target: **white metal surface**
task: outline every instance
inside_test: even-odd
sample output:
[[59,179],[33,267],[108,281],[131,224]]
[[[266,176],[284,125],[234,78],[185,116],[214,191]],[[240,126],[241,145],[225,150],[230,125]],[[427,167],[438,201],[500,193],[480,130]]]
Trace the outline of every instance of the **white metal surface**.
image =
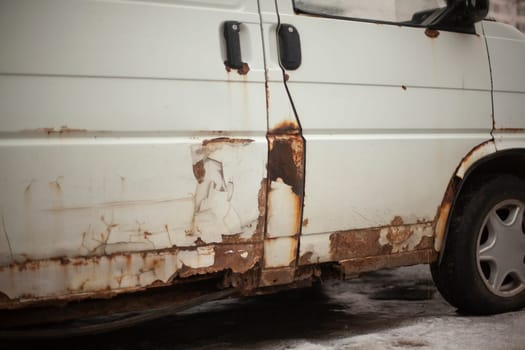
[[[22,263],[39,259],[112,255],[119,253],[158,250],[174,247],[194,247],[193,251],[173,251],[158,279],[165,282],[180,268],[206,268],[214,264],[213,247],[195,247],[222,242],[227,236],[251,242],[261,215],[259,201],[261,182],[266,176],[267,146],[265,135],[267,128],[264,77],[264,59],[257,0],[191,1],[15,1],[1,0],[0,5],[0,165],[0,199],[1,235],[0,261],[4,267],[11,262]],[[87,266],[67,269],[51,261],[42,264],[35,276],[20,273],[15,276],[6,268],[0,272],[0,290],[10,290],[9,295],[15,298],[25,294],[40,297],[78,292],[89,293],[100,287],[116,288],[114,277],[106,273],[122,263],[115,260],[113,268],[87,259]],[[242,58],[251,67],[247,75],[225,69],[225,46],[221,25],[228,20],[240,21]],[[119,284],[119,288],[140,288],[152,283],[151,278],[135,278],[133,271],[146,271],[148,262],[136,254],[125,272],[133,281]],[[69,278],[76,273],[81,289]]]
[[486,21],[482,24],[486,36],[492,71],[494,88],[494,108],[495,126],[494,137],[498,150],[517,148],[525,148],[525,69],[523,69],[523,58],[525,54],[525,36],[512,26],[501,23]]
[[389,225],[395,216],[400,216],[405,225],[433,220],[447,184],[463,156],[475,146],[489,139],[492,126],[490,88],[490,73],[485,43],[477,25],[478,35],[442,31],[434,39],[425,34],[425,29],[296,15],[290,1],[278,1],[281,23],[293,24],[300,34],[303,62],[299,70],[287,72],[290,78],[287,83],[306,139],[306,177],[304,217],[308,222],[301,232],[305,235]]

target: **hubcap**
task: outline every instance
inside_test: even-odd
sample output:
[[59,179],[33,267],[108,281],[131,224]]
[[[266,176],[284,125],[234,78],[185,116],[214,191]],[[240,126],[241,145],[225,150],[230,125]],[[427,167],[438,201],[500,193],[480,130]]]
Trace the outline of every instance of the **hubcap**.
[[502,297],[511,297],[525,289],[525,203],[517,200],[506,200],[496,205],[486,216],[478,236],[477,251],[477,260],[478,270],[486,286],[492,293]]

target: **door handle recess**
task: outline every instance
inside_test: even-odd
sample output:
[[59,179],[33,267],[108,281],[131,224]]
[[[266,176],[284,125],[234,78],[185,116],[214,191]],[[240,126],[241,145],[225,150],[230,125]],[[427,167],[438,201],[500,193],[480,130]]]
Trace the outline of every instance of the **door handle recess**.
[[240,32],[240,22],[234,21],[225,21],[223,28],[223,32],[226,43],[226,48],[227,60],[225,61],[225,65],[233,69],[242,69],[243,65],[241,52],[239,32]]
[[279,50],[281,65],[287,70],[295,70],[300,67],[302,58],[301,55],[301,50],[300,39],[299,34],[297,30],[294,26],[287,24],[280,24],[278,31],[279,45]]

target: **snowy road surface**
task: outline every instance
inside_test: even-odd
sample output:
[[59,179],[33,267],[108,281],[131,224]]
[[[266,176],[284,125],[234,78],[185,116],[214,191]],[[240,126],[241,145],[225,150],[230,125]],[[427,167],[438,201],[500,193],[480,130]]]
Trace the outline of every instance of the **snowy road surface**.
[[[444,301],[434,287],[427,266],[418,266],[376,272],[352,281],[327,281],[321,287],[286,292],[274,295],[211,302],[180,314],[111,333],[76,338],[48,340],[28,343],[36,348],[85,349],[295,349],[301,350],[340,349],[474,349],[478,350],[510,349],[525,350],[525,311],[487,317],[467,317],[456,314],[455,310]],[[3,343],[11,349],[13,344]]]

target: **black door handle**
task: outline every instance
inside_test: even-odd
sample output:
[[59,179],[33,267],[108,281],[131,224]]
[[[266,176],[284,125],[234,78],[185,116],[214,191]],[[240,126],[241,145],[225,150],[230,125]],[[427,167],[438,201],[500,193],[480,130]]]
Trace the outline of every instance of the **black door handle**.
[[278,32],[279,42],[279,49],[281,65],[288,70],[294,70],[298,68],[301,64],[301,50],[300,39],[299,34],[297,30],[294,26],[287,24],[280,24]]
[[240,22],[234,21],[225,21],[224,24],[223,31],[226,42],[227,60],[225,61],[225,65],[233,69],[242,69],[243,65],[241,51],[239,34],[240,30]]

